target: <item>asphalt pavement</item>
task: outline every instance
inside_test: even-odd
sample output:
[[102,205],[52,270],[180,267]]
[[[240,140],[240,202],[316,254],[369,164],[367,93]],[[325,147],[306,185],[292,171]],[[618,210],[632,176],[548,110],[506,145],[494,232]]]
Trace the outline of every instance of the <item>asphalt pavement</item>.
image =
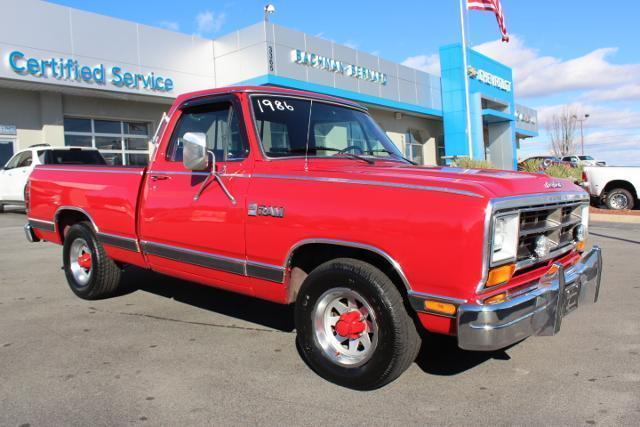
[[17,211],[0,214],[0,426],[103,425],[388,425],[410,424],[501,425],[640,425],[640,225],[596,223],[591,226],[591,242],[604,248],[604,276],[598,305],[578,309],[564,319],[560,333],[554,337],[533,337],[503,351],[484,353],[460,351],[452,338],[433,336],[426,340],[418,360],[396,382],[373,392],[358,392],[338,387],[320,378],[303,363],[296,349],[291,308],[248,298],[135,269],[125,272],[126,288],[119,297],[92,302],[77,299],[68,288],[61,266],[61,247],[47,243],[29,244],[23,237],[24,214]]

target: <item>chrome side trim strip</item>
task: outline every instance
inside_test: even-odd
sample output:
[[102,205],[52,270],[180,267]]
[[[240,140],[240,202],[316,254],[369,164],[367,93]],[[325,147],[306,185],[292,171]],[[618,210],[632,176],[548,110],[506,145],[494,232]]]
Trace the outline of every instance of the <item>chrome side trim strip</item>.
[[91,222],[96,233],[99,233],[99,229],[97,225],[91,216],[88,212],[81,208],[73,206],[65,206],[67,205],[58,207],[54,215],[54,221],[56,225],[56,229],[59,222],[59,216],[62,211],[66,210],[70,210],[79,212],[85,215]]
[[[212,175],[208,172],[186,171],[182,171],[160,170],[154,170],[149,172],[148,170],[147,175],[159,174],[166,175],[182,175],[203,176],[207,176]],[[250,174],[238,173],[220,173],[219,175],[223,177],[236,178],[250,178],[251,176]]]
[[434,191],[480,198],[484,198],[484,196],[473,192],[443,187],[427,186],[412,184],[398,183],[368,180],[360,180],[343,178],[321,177],[300,176],[275,174],[253,174],[254,178],[276,179],[323,182],[353,184],[407,189],[425,191]]
[[246,276],[253,277],[278,283],[284,283],[285,268],[251,261],[246,261]]
[[151,255],[212,269],[254,278],[280,283],[284,283],[285,268],[278,266],[251,261],[244,260],[230,257],[163,244],[147,241],[141,241],[141,245],[144,252]]
[[142,241],[141,244],[144,251],[148,254],[158,256],[164,258],[208,268],[227,272],[241,275],[245,275],[245,262],[241,260],[221,256],[199,251],[146,241]]
[[132,238],[105,233],[97,233],[98,240],[103,244],[104,244],[135,252],[140,252],[137,240]]
[[131,170],[100,170],[99,168],[93,169],[84,169],[80,168],[76,169],[68,168],[57,168],[37,166],[35,167],[39,170],[51,171],[55,172],[59,171],[68,172],[72,172],[103,173],[128,174],[143,175],[144,170],[137,171]]
[[356,248],[366,250],[377,254],[387,260],[392,266],[401,279],[407,291],[411,291],[411,286],[400,264],[386,252],[380,249],[370,245],[361,243],[321,238],[311,238],[300,241],[290,248],[286,260],[284,267],[286,270],[291,264],[293,255],[298,248],[308,244],[326,244],[342,246]]
[[426,293],[410,291],[409,296],[417,298],[435,300],[446,302],[454,304],[464,304],[469,300],[445,296]]
[[36,219],[29,218],[28,221],[28,225],[33,228],[39,229],[45,231],[51,232],[55,232],[56,227],[54,222]]

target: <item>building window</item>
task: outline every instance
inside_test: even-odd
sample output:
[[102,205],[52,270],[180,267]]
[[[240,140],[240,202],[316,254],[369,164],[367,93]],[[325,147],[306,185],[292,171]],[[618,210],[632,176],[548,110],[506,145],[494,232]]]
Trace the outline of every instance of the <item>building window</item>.
[[144,166],[148,163],[149,155],[149,140],[150,124],[143,122],[107,120],[66,117],[64,123],[65,146],[95,147],[99,150],[108,164],[117,166],[122,165]]
[[420,165],[424,165],[423,154],[423,143],[418,139],[420,138],[419,131],[411,129],[405,134],[405,157],[415,162]]

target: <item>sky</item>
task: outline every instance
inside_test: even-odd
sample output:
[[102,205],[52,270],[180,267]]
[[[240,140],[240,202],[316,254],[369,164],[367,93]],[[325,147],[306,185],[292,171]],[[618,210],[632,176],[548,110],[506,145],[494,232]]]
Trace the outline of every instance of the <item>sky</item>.
[[[579,115],[590,114],[584,125],[584,152],[614,165],[640,165],[640,2],[633,0],[539,0],[535,1],[501,0],[511,40],[502,44],[494,15],[488,12],[470,11],[468,16],[469,44],[474,48],[512,67],[514,71],[514,89],[517,102],[538,109],[540,128],[540,136],[523,141],[518,157],[551,153],[545,124],[554,113],[568,106]],[[460,42],[459,19],[459,2],[455,0],[333,1],[274,1],[276,11],[271,18],[273,22],[365,51],[439,75],[438,50],[441,45]],[[212,38],[261,21],[266,1],[128,0],[56,0],[55,3],[189,34]]]

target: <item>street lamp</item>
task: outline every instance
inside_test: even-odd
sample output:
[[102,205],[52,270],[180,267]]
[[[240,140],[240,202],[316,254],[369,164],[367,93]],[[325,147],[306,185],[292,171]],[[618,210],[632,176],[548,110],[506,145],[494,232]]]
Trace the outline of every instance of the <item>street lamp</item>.
[[272,4],[267,4],[264,8],[264,21],[267,22],[269,21],[269,15],[273,14],[276,10],[275,6]]
[[571,116],[580,123],[581,146],[581,153],[584,157],[584,145],[583,126],[583,122],[587,120],[590,116],[590,114],[584,114],[579,116],[575,115]]

